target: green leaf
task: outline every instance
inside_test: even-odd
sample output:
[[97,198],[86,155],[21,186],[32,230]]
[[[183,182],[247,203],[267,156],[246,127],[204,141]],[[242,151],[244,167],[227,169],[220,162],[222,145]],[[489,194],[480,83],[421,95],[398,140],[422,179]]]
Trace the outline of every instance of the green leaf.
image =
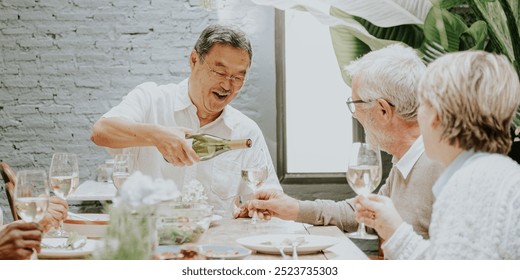
[[[331,35],[331,39],[340,69],[347,65],[352,61],[367,53],[372,50],[379,49],[391,44],[400,43],[405,38],[410,44],[419,46],[422,39],[422,30],[418,27],[414,25],[409,25],[387,28],[383,28],[376,26],[362,18],[354,17],[335,7],[331,7],[330,15],[336,18],[341,24],[330,27]],[[351,84],[350,78],[345,71],[341,71],[343,79],[347,85]]]
[[484,50],[488,39],[487,25],[485,21],[476,21],[467,30],[461,37],[462,45],[458,48],[461,50]]
[[[485,21],[488,25],[488,32],[492,43],[494,47],[493,51],[504,54],[513,62],[515,61],[514,52],[509,29],[507,23],[507,18],[499,2],[498,1],[490,2],[479,0],[467,0],[470,7],[474,10],[478,17]],[[518,0],[510,0],[511,7],[518,7]],[[516,16],[517,20],[512,19],[518,23],[518,11],[516,8]]]
[[[380,49],[391,44],[400,43],[404,43],[414,47],[419,47],[423,39],[422,29],[416,25],[404,25],[387,28],[379,27],[362,18],[355,17],[335,7],[331,7],[330,15],[342,21],[341,24],[330,27],[332,42],[339,66],[341,69],[352,61],[372,50]],[[343,71],[341,71],[344,80],[349,86],[351,82],[350,77]]]
[[365,19],[375,25],[382,27],[389,27],[401,25],[408,25],[413,24],[421,26],[432,5],[429,0],[418,0],[414,1],[404,0],[328,0],[326,1],[321,1],[341,10],[348,14]]
[[453,7],[458,6],[466,2],[464,1],[466,0],[433,0],[431,1],[433,6],[444,9],[448,9]]
[[346,84],[350,86],[351,82],[350,76],[344,71],[343,72],[343,67],[347,65],[352,61],[369,52],[370,51],[370,47],[354,36],[349,30],[349,29],[343,26],[336,26],[330,28],[331,38],[334,51],[337,59],[338,65],[341,71],[342,77]]
[[425,20],[424,29],[424,34],[427,41],[439,43],[447,52],[459,51],[459,37],[468,29],[460,16],[452,14],[446,10],[433,7]]
[[[490,42],[491,42],[489,50],[498,53],[503,54],[512,62],[517,72],[520,76],[520,37],[519,33],[520,19],[520,1],[516,0],[484,1],[482,0],[467,0],[468,4],[479,18],[483,20],[487,23]],[[513,119],[513,125],[517,136],[520,131],[520,106]]]
[[427,64],[445,53],[450,52],[459,51],[459,48],[462,34],[466,32],[468,29],[460,16],[453,14],[446,10],[437,7],[433,7],[426,18],[424,25],[424,30],[425,40],[420,50],[424,55],[423,59]]

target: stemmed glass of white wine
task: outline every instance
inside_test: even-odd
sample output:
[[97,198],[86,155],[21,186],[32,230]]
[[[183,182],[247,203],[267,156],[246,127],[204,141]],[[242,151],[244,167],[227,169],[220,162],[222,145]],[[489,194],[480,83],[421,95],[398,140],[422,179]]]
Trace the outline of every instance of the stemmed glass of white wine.
[[[77,155],[72,153],[54,153],[52,159],[49,174],[50,183],[52,190],[56,196],[65,200],[66,200],[70,193],[74,191],[79,185],[79,168]],[[53,234],[57,237],[66,237],[67,233],[63,229],[63,221],[61,221],[58,230]]]
[[[268,177],[268,168],[267,157],[264,150],[261,148],[259,148],[259,152],[255,154],[255,158],[249,159],[247,163],[242,167],[241,175],[243,180],[247,183],[248,187],[253,190],[253,200],[255,197],[256,191],[261,187]],[[251,224],[256,224],[259,220],[258,216],[257,211],[254,211],[253,216],[251,220]]]
[[[32,223],[36,223],[43,219],[48,209],[50,192],[46,172],[43,170],[22,170],[17,173],[15,186],[14,197],[15,204],[18,215],[22,218],[23,221]],[[37,253],[34,251],[30,259],[37,259]]]
[[135,162],[134,155],[130,153],[126,153],[122,154],[117,154],[114,159],[114,163],[112,175],[112,180],[115,187],[119,191],[121,187],[128,177],[132,174],[134,170],[134,166]]
[[[359,195],[367,195],[374,191],[381,181],[382,175],[382,169],[381,154],[378,147],[367,143],[361,143],[353,143],[346,174],[347,181],[351,188]],[[355,232],[347,234],[350,238],[361,239],[377,239],[377,236],[366,232],[364,223],[359,223],[358,230]]]

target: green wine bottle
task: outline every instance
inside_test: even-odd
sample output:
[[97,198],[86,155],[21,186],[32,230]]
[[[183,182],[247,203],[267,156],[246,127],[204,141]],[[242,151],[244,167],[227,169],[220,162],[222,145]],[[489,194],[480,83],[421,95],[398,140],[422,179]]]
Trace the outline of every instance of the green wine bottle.
[[222,153],[230,150],[250,148],[252,145],[252,139],[244,139],[230,140],[219,137],[213,135],[205,134],[196,134],[194,135],[186,135],[186,139],[193,139],[192,146],[193,150],[199,155],[201,161],[207,160],[212,158]]

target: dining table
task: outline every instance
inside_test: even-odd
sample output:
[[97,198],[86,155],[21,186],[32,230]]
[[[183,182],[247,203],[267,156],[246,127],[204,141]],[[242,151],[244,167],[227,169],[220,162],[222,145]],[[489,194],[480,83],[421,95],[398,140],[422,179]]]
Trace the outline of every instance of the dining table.
[[[206,246],[215,246],[235,248],[245,248],[237,240],[253,237],[259,237],[269,235],[306,236],[313,239],[332,237],[336,240],[335,244],[322,250],[318,250],[297,255],[299,260],[364,260],[368,259],[367,255],[348,238],[345,233],[335,226],[316,226],[304,223],[279,219],[274,217],[270,220],[266,221],[260,221],[255,224],[251,224],[251,219],[245,218],[235,219],[231,217],[223,217],[216,215],[219,219],[213,219],[208,229],[193,243],[197,245]],[[116,190],[112,183],[104,182],[99,182],[87,180],[81,184],[77,190],[68,197],[68,201],[111,201],[116,194]],[[250,253],[242,259],[249,260],[280,260],[285,258],[278,252],[265,252],[252,249]],[[292,258],[291,253],[289,248],[285,248],[284,251],[289,251],[286,258]],[[168,246],[158,246],[164,249],[168,250]],[[181,246],[175,246],[177,251]]]
[[[261,221],[255,224],[251,224],[251,219],[244,218],[234,219],[230,217],[214,221],[208,229],[195,243],[201,245],[207,244],[211,245],[228,246],[234,247],[242,245],[236,241],[241,239],[254,236],[271,235],[276,235],[321,237],[333,237],[337,239],[337,243],[328,248],[321,250],[304,254],[299,254],[298,259],[303,260],[364,260],[368,259],[367,255],[362,251],[336,226],[315,226],[308,224],[299,222],[282,220],[277,218],[273,218],[268,221]],[[274,253],[265,253],[252,250],[252,253],[244,258],[248,260],[275,260],[284,258],[278,252]]]

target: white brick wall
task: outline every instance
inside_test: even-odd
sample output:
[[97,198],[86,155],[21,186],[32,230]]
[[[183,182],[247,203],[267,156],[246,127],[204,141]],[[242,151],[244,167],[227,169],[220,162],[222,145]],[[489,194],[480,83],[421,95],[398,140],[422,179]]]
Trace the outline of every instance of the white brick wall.
[[[182,81],[189,74],[188,55],[202,29],[209,23],[220,22],[239,25],[249,34],[253,44],[254,54],[251,75],[246,86],[234,105],[258,121],[268,139],[270,149],[274,152],[275,146],[274,17],[273,9],[254,5],[248,1],[234,0],[222,0],[225,6],[219,11],[209,11],[197,6],[198,0],[0,0],[0,160],[6,161],[16,170],[27,168],[48,168],[53,151],[69,151],[79,154],[82,180],[95,178],[95,167],[109,156],[103,149],[92,144],[89,138],[92,124],[105,112],[114,105],[135,86],[146,81],[153,81],[159,84]],[[5,211],[5,194],[0,192],[0,203]]]

